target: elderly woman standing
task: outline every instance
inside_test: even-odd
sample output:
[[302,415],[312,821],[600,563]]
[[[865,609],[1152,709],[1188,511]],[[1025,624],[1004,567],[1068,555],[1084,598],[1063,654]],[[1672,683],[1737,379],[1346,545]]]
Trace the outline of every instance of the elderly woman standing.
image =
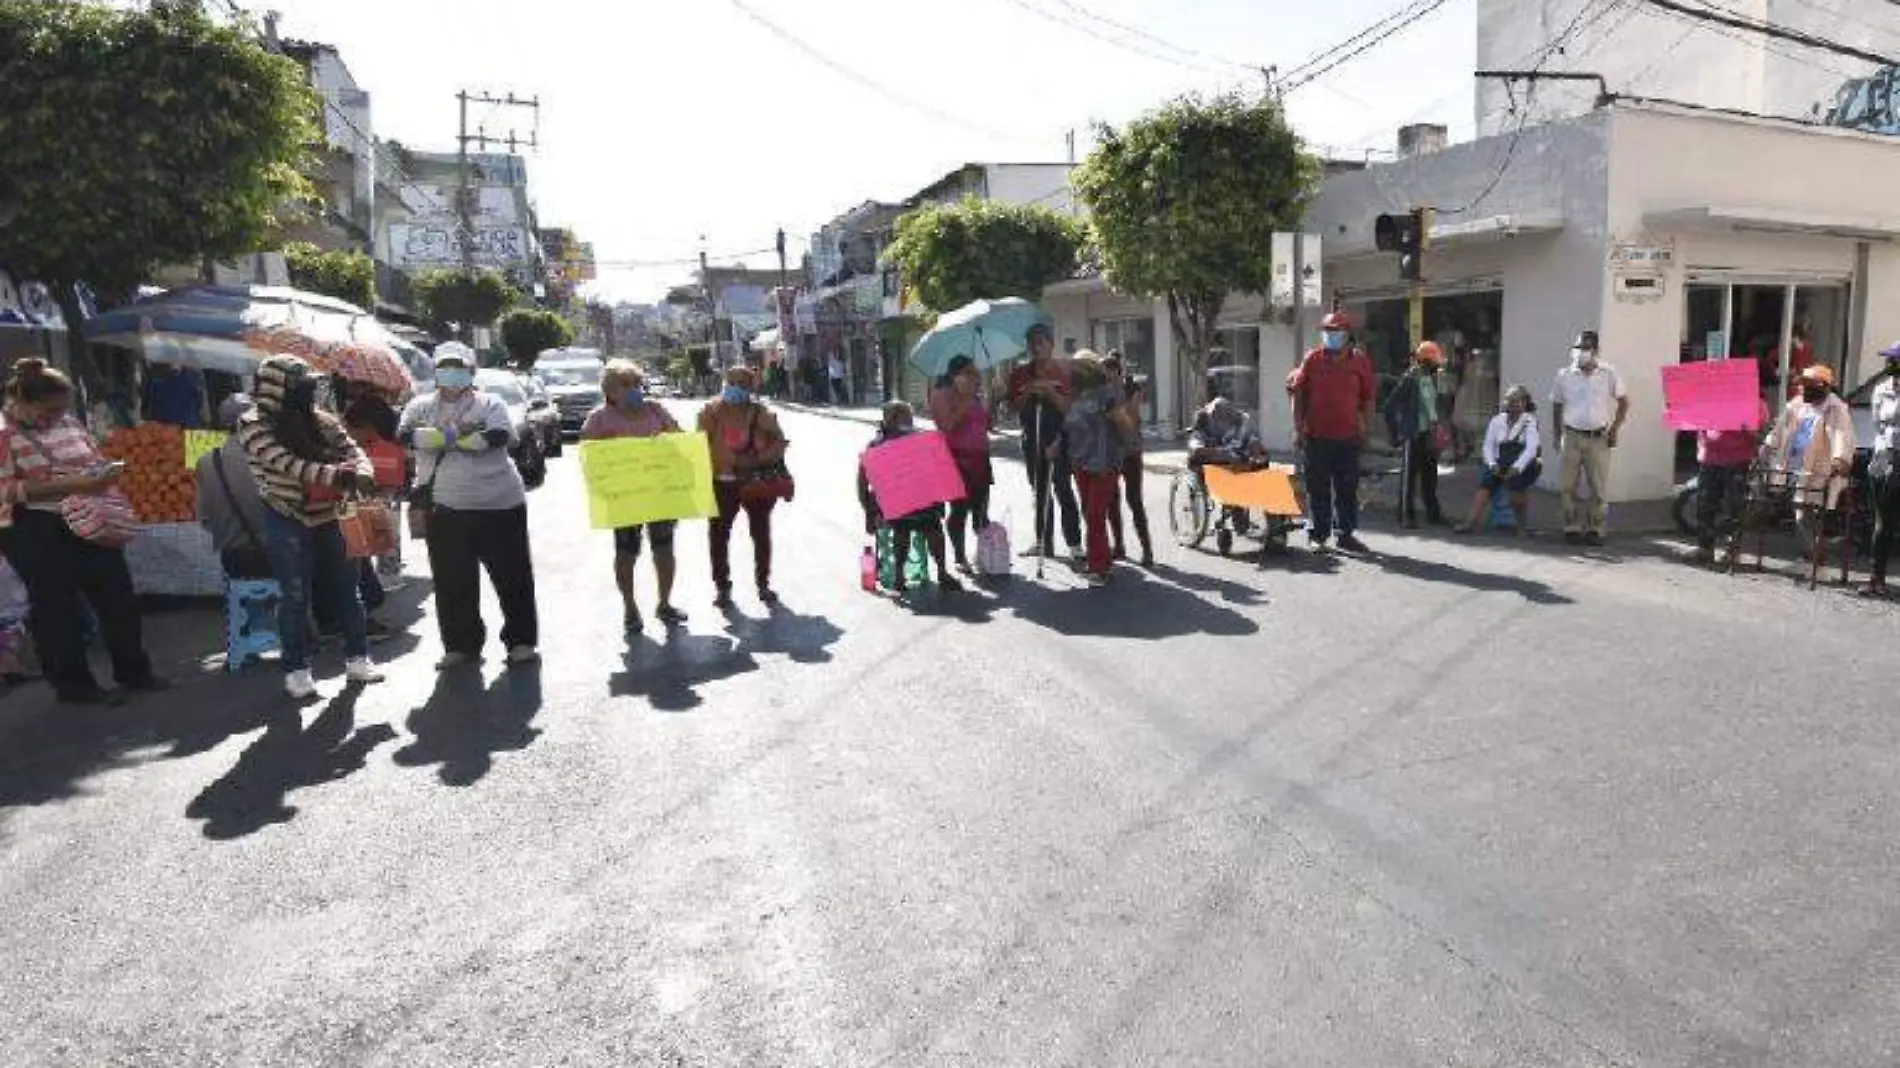
[[1062,425],[1069,459],[1081,497],[1085,534],[1087,567],[1091,584],[1099,586],[1107,583],[1113,560],[1109,528],[1111,514],[1118,501],[1126,441],[1133,434],[1121,386],[1109,375],[1100,356],[1086,349],[1074,356],[1072,379],[1075,394]]
[[[428,497],[427,544],[444,655],[437,670],[447,670],[478,663],[487,636],[480,610],[480,572],[485,570],[497,594],[503,616],[501,639],[509,665],[522,665],[538,661],[538,618],[524,484],[508,452],[514,428],[502,399],[474,388],[474,354],[464,345],[445,343],[436,352],[436,391],[414,398],[402,413],[397,436],[419,456],[416,497]],[[422,502],[412,498],[412,513]]]
[[300,701],[314,696],[317,690],[308,668],[309,635],[307,627],[313,597],[343,629],[349,682],[361,684],[381,680],[368,658],[367,618],[358,592],[358,566],[348,558],[339,522],[344,494],[373,494],[375,486],[371,464],[336,417],[315,407],[317,379],[309,365],[295,356],[277,355],[260,362],[256,375],[256,407],[238,417],[236,434],[264,500],[264,549],[280,588],[278,631],[288,694]]
[[965,499],[950,504],[949,539],[958,570],[966,574],[973,573],[967,557],[967,533],[972,527],[979,533],[990,524],[988,507],[993,479],[989,436],[990,418],[982,394],[982,378],[970,356],[958,355],[950,361],[946,374],[931,391],[929,409],[932,420],[943,435],[964,483]]
[[[587,416],[580,434],[582,441],[651,437],[681,431],[675,420],[663,406],[647,397],[643,372],[629,360],[613,360],[606,364],[601,380],[604,403]],[[672,605],[671,596],[676,574],[674,543],[676,521],[664,520],[614,530],[615,554],[614,575],[623,603],[623,626],[629,638],[642,630],[643,622],[634,593],[634,570],[645,540],[651,541],[658,586],[657,618],[669,626],[684,623],[687,615]]]
[[67,499],[106,492],[116,486],[121,469],[105,463],[86,428],[71,413],[75,393],[71,380],[38,358],[17,360],[6,389],[5,421],[0,426],[0,548],[25,587],[32,607],[27,621],[46,676],[61,704],[109,704],[114,698],[97,683],[87,662],[84,605],[89,603],[99,622],[119,685],[129,691],[157,691],[169,685],[155,675],[143,643],[139,611],[123,549],[80,537],[61,514]]
[[709,539],[717,608],[732,608],[730,558],[731,531],[740,510],[746,514],[754,549],[754,576],[760,601],[770,606],[779,599],[770,586],[772,558],[771,514],[780,496],[758,485],[757,475],[781,465],[788,445],[776,417],[757,399],[757,376],[749,367],[733,367],[725,373],[725,385],[719,397],[701,409],[697,426],[709,438],[718,513],[711,523]]
[[1805,369],[1797,379],[1800,397],[1787,404],[1765,446],[1771,468],[1784,475],[1794,493],[1796,524],[1804,538],[1814,537],[1817,510],[1832,508],[1847,485],[1857,445],[1851,412],[1844,400],[1834,392],[1834,373],[1826,364],[1816,364]]

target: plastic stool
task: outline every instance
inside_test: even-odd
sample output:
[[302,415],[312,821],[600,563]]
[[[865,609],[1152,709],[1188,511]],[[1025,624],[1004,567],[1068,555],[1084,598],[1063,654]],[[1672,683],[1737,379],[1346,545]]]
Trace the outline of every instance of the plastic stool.
[[1515,513],[1510,504],[1507,492],[1501,489],[1492,495],[1490,510],[1486,521],[1490,529],[1514,529],[1517,521]]
[[281,588],[275,579],[226,579],[225,614],[227,645],[226,671],[237,672],[245,663],[282,648],[276,628],[278,607],[281,599]]

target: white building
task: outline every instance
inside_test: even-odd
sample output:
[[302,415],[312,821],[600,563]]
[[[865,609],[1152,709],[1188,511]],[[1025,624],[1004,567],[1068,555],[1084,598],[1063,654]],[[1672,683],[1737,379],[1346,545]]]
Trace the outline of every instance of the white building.
[[[1478,0],[1477,67],[1481,70],[1535,70],[1600,75],[1608,91],[1775,116],[1823,120],[1842,103],[1852,109],[1867,87],[1856,87],[1843,98],[1844,85],[1878,74],[1878,65],[1715,23],[1653,5],[1602,0]],[[1900,10],[1880,0],[1726,0],[1719,4],[1687,3],[1725,17],[1779,26],[1880,55],[1900,56]],[[1476,93],[1476,128],[1482,137],[1515,127],[1526,115],[1533,122],[1577,116],[1591,109],[1598,87],[1592,83],[1479,81]],[[1874,116],[1863,105],[1852,119],[1865,128],[1883,126],[1900,133],[1884,87]],[[1552,52],[1550,42],[1561,39],[1564,47]]]
[[[1663,424],[1660,370],[1674,362],[1750,354],[1775,369],[1798,336],[1852,388],[1877,370],[1866,353],[1900,335],[1900,220],[1892,196],[1900,184],[1900,142],[1887,136],[1652,104],[1618,103],[1575,119],[1530,128],[1330,179],[1309,215],[1306,229],[1325,235],[1327,286],[1358,322],[1362,339],[1384,373],[1402,368],[1406,349],[1405,292],[1393,256],[1373,250],[1375,216],[1425,205],[1439,210],[1427,258],[1427,333],[1462,350],[1468,380],[1459,393],[1460,420],[1475,427],[1496,408],[1499,387],[1522,381],[1542,402],[1577,330],[1598,329],[1605,356],[1625,376],[1634,406],[1608,491],[1612,501],[1666,497],[1693,451]],[[1284,416],[1271,430],[1286,433]]]

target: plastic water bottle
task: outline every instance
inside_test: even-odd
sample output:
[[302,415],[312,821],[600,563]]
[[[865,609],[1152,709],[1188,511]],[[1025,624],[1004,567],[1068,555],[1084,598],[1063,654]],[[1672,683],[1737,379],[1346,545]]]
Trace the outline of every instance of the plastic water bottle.
[[878,584],[878,563],[876,553],[872,546],[866,545],[862,551],[860,567],[861,573],[861,588],[867,592],[876,592]]

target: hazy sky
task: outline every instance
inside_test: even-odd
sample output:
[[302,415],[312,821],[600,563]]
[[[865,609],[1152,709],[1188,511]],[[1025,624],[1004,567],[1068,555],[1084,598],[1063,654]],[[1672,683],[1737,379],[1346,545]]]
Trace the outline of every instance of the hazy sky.
[[[572,226],[604,263],[597,295],[649,301],[690,274],[690,264],[611,269],[605,264],[695,258],[702,234],[713,256],[770,247],[776,228],[787,229],[794,266],[807,236],[826,220],[867,199],[901,199],[965,161],[1061,161],[1070,128],[1084,139],[1091,120],[1123,121],[1175,94],[1264,84],[1253,66],[1292,68],[1400,8],[1401,0],[529,0],[273,0],[285,36],[334,44],[373,102],[375,133],[419,149],[453,149],[458,88],[542,98],[541,145],[528,164],[543,224]],[[1296,124],[1308,141],[1340,152],[1391,147],[1396,126],[1409,121],[1447,122],[1458,139],[1472,129],[1473,0],[1453,0],[1415,25],[1288,98]],[[747,8],[843,67],[912,103],[900,103],[813,58],[746,14]],[[477,112],[492,130],[526,126],[522,118]],[[1164,40],[1184,52],[1084,16],[1093,13]],[[1146,56],[1089,35],[1077,26],[1129,43]],[[239,0],[255,12],[265,0]]]

